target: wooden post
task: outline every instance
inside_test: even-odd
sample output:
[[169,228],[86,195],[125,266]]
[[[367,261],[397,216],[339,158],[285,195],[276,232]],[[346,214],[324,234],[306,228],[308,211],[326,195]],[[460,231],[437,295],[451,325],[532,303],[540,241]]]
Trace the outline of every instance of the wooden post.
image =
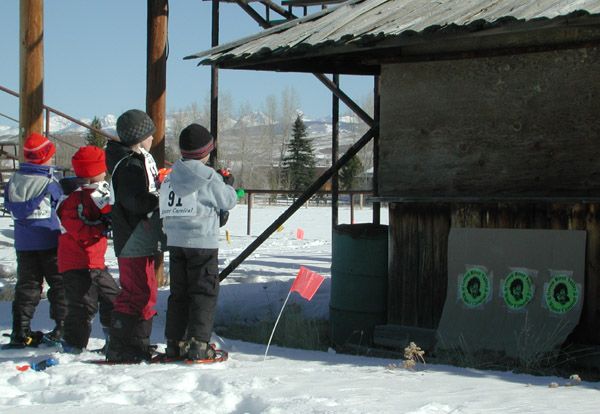
[[249,191],[247,193],[247,235],[250,236],[251,234],[251,214],[253,203],[253,193]]
[[[210,121],[210,132],[215,141],[215,148],[210,155],[210,165],[217,167],[218,155],[218,142],[218,69],[215,65],[211,65],[211,86],[210,109],[211,118]],[[212,10],[211,17],[212,21],[211,46],[213,47],[218,46],[219,40],[219,0],[212,0]]]
[[[373,110],[374,112],[374,122],[377,127],[373,140],[373,180],[372,184],[373,188],[373,196],[378,198],[379,192],[378,184],[379,182],[378,174],[379,168],[379,134],[380,112],[380,91],[379,76],[374,76],[374,106]],[[373,224],[380,224],[381,218],[380,216],[381,202],[373,202]]]
[[164,167],[165,144],[166,92],[166,77],[168,10],[168,4],[167,0],[148,0],[147,41],[147,78],[146,101],[146,111],[155,123],[156,129],[151,151],[153,156],[156,161],[159,168]]
[[[165,155],[166,77],[167,42],[168,14],[168,0],[148,0],[147,5],[147,78],[146,101],[146,111],[155,123],[156,129],[152,145],[151,152],[159,168],[164,167]],[[157,281],[160,287],[165,284],[164,267],[164,255],[160,253],[155,256],[155,270]]]
[[[337,162],[339,155],[339,98],[334,94],[332,94],[332,165]],[[336,171],[332,176],[331,180],[332,214],[332,231],[338,224],[338,212],[339,190],[339,176]],[[340,84],[339,78],[339,74],[333,74],[333,82],[338,89]]]
[[[21,149],[26,137],[33,132],[43,133],[43,80],[44,60],[43,37],[43,0],[20,0],[20,92],[19,107],[20,117],[19,121],[20,131],[20,145]],[[22,151],[19,151],[19,160],[23,160]]]

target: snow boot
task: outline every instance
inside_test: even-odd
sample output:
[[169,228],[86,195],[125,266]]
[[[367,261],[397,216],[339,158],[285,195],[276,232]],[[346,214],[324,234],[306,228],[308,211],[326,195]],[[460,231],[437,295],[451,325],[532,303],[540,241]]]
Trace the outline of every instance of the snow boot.
[[185,344],[180,341],[169,339],[167,339],[166,343],[166,347],[165,354],[167,358],[179,358],[185,353],[182,349],[182,345],[184,345]]
[[216,352],[212,346],[206,342],[199,341],[193,337],[189,339],[187,353],[186,357],[190,360],[214,360],[216,357]]
[[9,349],[31,347],[37,347],[42,341],[43,337],[43,333],[39,331],[31,331],[29,319],[21,318],[13,313],[13,321],[12,332],[10,336],[10,342],[2,346],[3,349]]
[[51,331],[45,334],[44,335],[44,339],[49,342],[58,343],[61,341],[64,331],[64,321],[56,321],[56,323],[55,328]]
[[109,334],[110,338],[106,352],[106,357],[107,361],[116,362],[135,362],[150,361],[152,357],[154,348],[150,346],[149,339],[152,326],[152,320],[143,320],[134,315],[131,315],[118,312],[113,312],[111,325]]
[[43,338],[43,333],[40,331],[30,331],[24,332],[21,330],[13,331],[10,336],[10,342],[2,346],[3,349],[13,349],[29,347],[37,347],[42,342]]

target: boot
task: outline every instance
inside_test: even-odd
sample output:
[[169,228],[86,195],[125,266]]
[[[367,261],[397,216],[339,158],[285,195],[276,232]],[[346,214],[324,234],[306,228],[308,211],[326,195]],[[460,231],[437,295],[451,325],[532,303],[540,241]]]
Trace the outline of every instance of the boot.
[[106,360],[116,362],[136,362],[149,361],[152,357],[153,352],[150,347],[149,338],[152,326],[152,320],[141,320],[136,316],[117,312],[113,312],[111,325],[109,334],[110,340],[106,352]]
[[64,329],[64,321],[56,321],[56,324],[54,329],[44,335],[46,340],[57,343],[61,341],[63,335]]
[[37,347],[42,341],[43,336],[42,332],[37,331],[33,332],[30,329],[30,325],[29,321],[18,320],[17,318],[13,318],[13,327],[9,343],[3,346],[3,348],[14,348]]
[[177,358],[181,357],[183,353],[182,350],[182,342],[177,340],[167,339],[166,344],[167,346],[165,352],[167,358]]
[[216,353],[213,347],[206,342],[202,342],[197,340],[197,339],[193,337],[188,340],[188,348],[186,357],[190,360],[211,360],[216,358]]
[[107,350],[109,345],[110,339],[110,328],[105,326],[103,326],[102,329],[105,339],[105,343],[103,347],[99,350],[100,353],[106,355]]

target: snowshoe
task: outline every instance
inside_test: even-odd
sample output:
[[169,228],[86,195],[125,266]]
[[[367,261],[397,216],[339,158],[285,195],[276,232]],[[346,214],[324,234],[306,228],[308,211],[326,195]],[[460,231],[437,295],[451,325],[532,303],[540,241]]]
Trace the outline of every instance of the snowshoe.
[[26,336],[22,336],[18,334],[10,335],[11,341],[7,344],[2,345],[1,349],[22,349],[28,347],[37,347],[43,342],[43,338],[44,334],[40,331],[30,331]]

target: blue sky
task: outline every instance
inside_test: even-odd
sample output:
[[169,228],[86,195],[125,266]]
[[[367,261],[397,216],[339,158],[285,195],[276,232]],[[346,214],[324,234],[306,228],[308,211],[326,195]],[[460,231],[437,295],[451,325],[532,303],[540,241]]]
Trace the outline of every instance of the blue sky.
[[[117,115],[130,108],[145,108],[146,53],[146,0],[52,0],[44,2],[45,104],[78,118],[89,118],[111,113]],[[183,108],[195,102],[203,106],[210,87],[210,72],[208,67],[196,67],[197,60],[184,61],[182,57],[210,48],[210,25],[211,7],[210,2],[199,0],[171,0],[169,23],[169,56],[167,64],[167,111]],[[220,70],[220,91],[230,94],[236,110],[244,102],[259,110],[268,94],[279,96],[287,86],[293,86],[299,95],[301,108],[309,116],[328,116],[331,110],[331,94],[313,75],[254,71]],[[1,0],[0,12],[0,85],[19,91],[19,0]],[[220,3],[220,44],[260,31],[260,27],[235,4]],[[372,91],[372,77],[342,76],[341,84],[346,93],[360,104]],[[18,118],[18,99],[0,92],[0,112]],[[11,123],[0,116],[0,124]]]

